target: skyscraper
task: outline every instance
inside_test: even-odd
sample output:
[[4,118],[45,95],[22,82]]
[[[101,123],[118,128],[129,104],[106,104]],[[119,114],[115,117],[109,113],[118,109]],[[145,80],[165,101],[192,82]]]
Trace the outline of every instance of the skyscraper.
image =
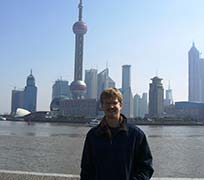
[[149,94],[149,116],[152,117],[161,117],[162,113],[163,115],[164,107],[164,91],[163,86],[161,82],[162,79],[161,79],[156,76],[157,77],[152,78],[152,83],[150,83]]
[[139,109],[140,103],[140,97],[137,93],[134,97],[134,117],[139,117],[139,113],[140,107]]
[[100,95],[103,90],[107,88],[108,88],[108,68],[107,68],[102,71],[103,72],[98,73],[97,78],[97,99],[100,99]]
[[59,79],[57,80],[56,80],[52,87],[52,99],[56,98],[57,97],[62,97],[62,96],[66,97],[70,97],[70,93],[68,83],[68,81],[60,79],[59,81]]
[[87,86],[86,98],[95,99],[97,98],[97,69],[89,69],[91,70],[86,70],[85,73],[85,82]]
[[11,105],[11,114],[15,114],[18,107],[19,108],[24,108],[24,91],[22,90],[18,90],[14,89],[15,90],[12,90]]
[[164,105],[167,106],[171,105],[172,103],[173,105],[173,100],[172,89],[170,87],[170,82],[168,88],[166,91],[166,96],[164,101]]
[[196,47],[195,46],[194,42],[191,48],[188,53],[189,69],[189,92],[188,97],[189,101],[194,102],[204,102],[204,60],[200,58],[200,54]]
[[131,66],[129,65],[123,65],[122,68],[122,91],[124,91],[130,87],[131,87],[131,77],[130,72]]
[[102,71],[103,72],[98,73],[97,78],[97,99],[99,99],[101,94],[104,89],[111,87],[115,87],[115,83],[109,76],[109,69],[107,68]]
[[128,118],[133,117],[133,97],[131,89],[131,75],[130,70],[131,66],[129,65],[123,65],[122,68],[122,89],[123,99],[123,103],[124,105],[122,109],[122,113],[124,113]]
[[142,99],[137,93],[134,97],[134,117],[139,117],[143,118],[146,116],[144,115],[148,113],[147,95],[147,93],[143,93],[142,95]]
[[24,90],[15,90],[17,89],[12,90],[11,107],[11,113],[14,114],[16,113],[17,108],[23,108],[31,112],[35,112],[36,111],[37,97],[37,87],[35,85],[35,79],[33,75],[32,74],[32,69],[30,73],[30,74],[27,78],[26,82],[26,86],[25,86]]
[[143,118],[145,117],[145,116],[148,112],[148,108],[147,97],[147,93],[143,93],[142,96],[142,98],[140,100],[140,109],[139,116]]
[[78,20],[73,26],[73,31],[75,35],[75,61],[74,76],[74,80],[71,84],[71,89],[72,95],[74,99],[79,99],[83,97],[86,92],[86,85],[82,80],[83,62],[83,49],[84,39],[84,35],[87,31],[87,27],[86,23],[82,21],[82,11],[83,7],[82,4],[82,0],[80,0],[80,2],[78,6],[79,10],[79,15]]
[[108,79],[108,87],[116,87],[116,84],[114,80],[109,76]]
[[24,108],[29,111],[31,112],[35,112],[36,111],[37,97],[37,87],[35,85],[35,79],[33,75],[32,74],[32,69],[30,73],[30,74],[27,78],[26,85],[24,91]]

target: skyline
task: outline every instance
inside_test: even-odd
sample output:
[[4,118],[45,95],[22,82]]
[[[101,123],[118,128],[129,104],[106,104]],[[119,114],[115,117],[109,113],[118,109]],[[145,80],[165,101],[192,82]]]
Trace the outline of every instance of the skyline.
[[[111,78],[116,82],[116,87],[120,88],[122,83],[122,65],[128,64],[131,65],[131,85],[133,94],[141,94],[149,91],[149,84],[155,75],[163,79],[162,83],[165,89],[167,89],[169,80],[173,91],[173,95],[174,101],[187,101],[188,97],[188,53],[194,41],[196,47],[200,52],[204,51],[204,45],[203,38],[204,27],[201,23],[203,19],[204,15],[202,8],[204,4],[201,0],[180,0],[179,2],[173,0],[150,2],[145,1],[141,2],[137,2],[133,0],[112,2],[106,0],[94,2],[90,0],[83,0],[83,20],[87,23],[88,31],[84,38],[83,80],[85,69],[97,68],[99,73],[108,65]],[[73,81],[74,77],[74,34],[71,28],[78,18],[78,6],[79,0],[61,0],[60,2],[56,0],[20,0],[17,2],[14,0],[2,0],[0,3],[0,20],[1,24],[0,35],[0,55],[1,61],[0,82],[1,86],[0,101],[0,113],[10,113],[11,107],[11,92],[15,87],[20,88],[25,88],[26,80],[31,68],[35,78],[38,89],[37,110],[49,110],[49,105],[51,101],[52,92],[52,86],[56,80],[61,78],[69,81],[69,85]]]

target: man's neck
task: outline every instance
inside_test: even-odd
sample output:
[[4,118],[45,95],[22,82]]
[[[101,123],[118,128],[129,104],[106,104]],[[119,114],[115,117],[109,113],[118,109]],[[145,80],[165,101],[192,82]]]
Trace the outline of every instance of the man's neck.
[[116,118],[113,119],[111,118],[106,118],[106,121],[109,127],[114,128],[116,128],[120,126],[120,120],[119,119],[120,117]]

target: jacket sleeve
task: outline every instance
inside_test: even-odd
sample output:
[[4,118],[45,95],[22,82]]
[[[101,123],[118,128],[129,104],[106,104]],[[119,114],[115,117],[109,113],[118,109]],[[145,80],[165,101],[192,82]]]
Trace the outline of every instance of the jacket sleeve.
[[134,166],[133,175],[134,173],[132,180],[149,180],[152,176],[154,171],[153,168],[153,160],[151,152],[145,135],[142,131],[142,133],[139,133],[139,141],[137,141],[135,149],[134,160]]
[[83,153],[82,151],[81,167],[80,180],[92,180],[93,178],[93,171],[94,173],[93,165],[91,147],[90,138],[88,134],[87,134],[84,144]]

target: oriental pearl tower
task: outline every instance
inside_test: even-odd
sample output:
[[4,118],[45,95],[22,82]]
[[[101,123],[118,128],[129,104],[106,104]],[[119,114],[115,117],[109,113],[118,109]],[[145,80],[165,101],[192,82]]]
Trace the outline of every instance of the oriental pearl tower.
[[82,0],[80,0],[80,2],[78,6],[79,10],[79,15],[78,20],[73,26],[73,31],[75,35],[75,61],[74,76],[74,80],[71,84],[70,88],[74,99],[81,99],[86,92],[86,85],[84,81],[82,81],[83,60],[83,47],[84,35],[87,31],[87,27],[86,23],[82,21],[82,11],[83,7],[82,4]]

